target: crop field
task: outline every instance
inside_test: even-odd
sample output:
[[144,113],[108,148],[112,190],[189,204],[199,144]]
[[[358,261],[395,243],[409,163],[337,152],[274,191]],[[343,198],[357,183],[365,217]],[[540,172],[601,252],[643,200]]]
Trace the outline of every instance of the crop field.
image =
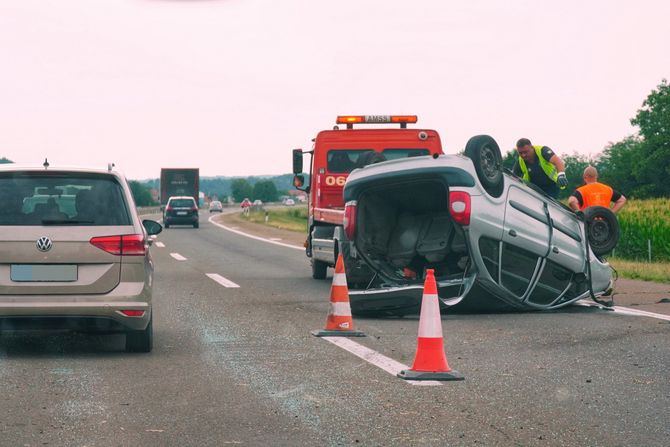
[[617,258],[632,260],[649,261],[649,244],[651,244],[651,261],[656,262],[670,262],[670,198],[638,200],[631,199],[619,213],[618,218],[621,231],[621,236],[614,253]]

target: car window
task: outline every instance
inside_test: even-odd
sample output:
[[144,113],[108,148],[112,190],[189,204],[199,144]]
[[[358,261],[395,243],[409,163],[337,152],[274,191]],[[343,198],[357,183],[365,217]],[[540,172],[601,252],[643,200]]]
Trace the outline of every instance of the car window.
[[382,153],[386,160],[392,160],[420,156],[425,156],[430,154],[429,150],[424,148],[388,148],[384,149]]
[[131,225],[131,220],[121,186],[113,176],[95,174],[77,173],[63,173],[46,172],[42,173],[1,173],[0,178],[0,225],[18,225],[22,226],[41,225]]
[[334,173],[349,173],[354,169],[362,165],[362,161],[366,153],[373,152],[373,149],[349,149],[345,150],[335,149],[328,150],[327,159],[327,167],[329,172]]
[[173,199],[169,201],[169,205],[173,207],[191,207],[195,204],[194,200],[190,199]]

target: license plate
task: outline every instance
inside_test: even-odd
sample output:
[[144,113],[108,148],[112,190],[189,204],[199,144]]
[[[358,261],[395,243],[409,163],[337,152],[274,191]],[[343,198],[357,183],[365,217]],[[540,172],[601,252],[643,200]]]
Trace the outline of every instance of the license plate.
[[44,265],[40,264],[36,265],[30,265],[22,264],[20,265],[11,265],[10,272],[11,280],[15,282],[72,282],[77,280],[78,272],[77,265],[68,265],[60,264]]
[[187,212],[185,211],[179,211],[175,214],[180,215],[187,215]]

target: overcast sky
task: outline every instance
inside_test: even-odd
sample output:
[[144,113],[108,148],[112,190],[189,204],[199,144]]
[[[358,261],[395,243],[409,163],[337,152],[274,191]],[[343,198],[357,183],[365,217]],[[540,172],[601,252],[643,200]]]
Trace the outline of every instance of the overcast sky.
[[470,136],[488,132],[506,151],[522,136],[555,149],[560,154],[599,152],[608,144],[636,131],[629,122],[651,90],[670,75],[670,1],[644,1],[552,1],[342,0],[335,2],[315,0],[0,0],[0,155],[22,163],[41,163],[45,157],[55,164],[104,166],[112,160],[130,179],[157,178],[161,167],[199,167],[202,175],[249,175],[290,173],[292,147],[311,148],[311,139],[319,130],[331,128],[338,114],[418,114],[418,127],[437,129],[447,154],[461,150]]

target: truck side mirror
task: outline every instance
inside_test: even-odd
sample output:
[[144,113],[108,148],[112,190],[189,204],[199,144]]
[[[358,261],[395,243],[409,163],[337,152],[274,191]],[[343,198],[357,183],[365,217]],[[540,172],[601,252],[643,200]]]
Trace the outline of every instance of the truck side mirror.
[[[297,175],[298,174],[302,173],[303,169],[303,154],[302,149],[295,149],[292,151],[293,155],[293,173]],[[304,182],[304,177],[303,179],[303,184]],[[295,178],[294,181],[295,183]]]

